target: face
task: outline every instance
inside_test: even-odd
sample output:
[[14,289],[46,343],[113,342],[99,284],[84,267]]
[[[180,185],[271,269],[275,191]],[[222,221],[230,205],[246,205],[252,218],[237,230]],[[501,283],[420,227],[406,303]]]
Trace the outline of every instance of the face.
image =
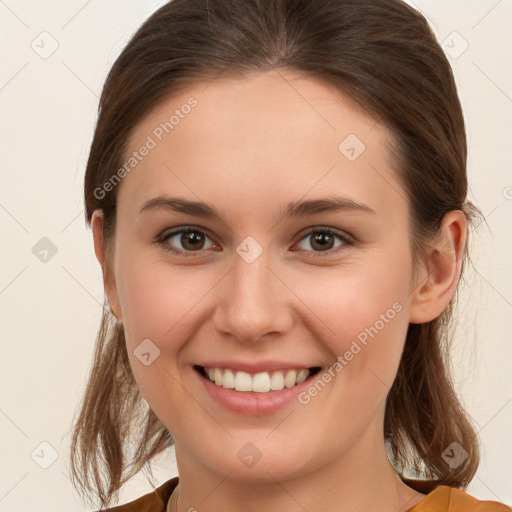
[[[337,90],[321,82],[285,70],[195,84],[166,100],[139,125],[131,136],[127,159],[137,150],[137,162],[119,185],[113,275],[107,294],[125,329],[130,364],[144,398],[175,439],[177,454],[222,475],[231,473],[241,480],[268,479],[269,473],[282,480],[333,463],[359,447],[358,456],[370,457],[376,442],[381,442],[385,400],[397,370],[411,314],[412,260],[409,235],[409,212],[405,192],[394,171],[390,149],[392,134]],[[206,203],[211,209],[185,208],[185,201]]]

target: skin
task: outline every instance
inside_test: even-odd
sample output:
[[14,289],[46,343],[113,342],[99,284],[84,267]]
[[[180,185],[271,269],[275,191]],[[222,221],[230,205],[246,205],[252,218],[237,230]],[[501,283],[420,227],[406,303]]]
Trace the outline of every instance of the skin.
[[[235,79],[219,78],[210,83],[196,83],[161,103],[132,133],[128,153],[139,148],[154,129],[193,95],[199,103],[121,182],[118,191],[116,238],[112,261],[105,260],[101,211],[95,211],[92,221],[95,251],[103,270],[105,289],[114,314],[124,324],[131,367],[142,394],[174,439],[180,482],[177,504],[169,503],[169,510],[233,511],[406,511],[425,497],[401,483],[386,456],[383,433],[385,400],[397,370],[409,322],[424,323],[440,315],[453,296],[460,273],[466,226],[462,211],[448,212],[417,277],[413,273],[407,195],[393,169],[392,134],[332,86],[288,70],[276,70]],[[229,359],[302,361],[327,368],[350,348],[352,341],[398,301],[402,308],[317,396],[305,405],[295,402],[273,414],[251,417],[226,410],[210,399],[191,366],[206,359]],[[303,219],[279,219],[281,210],[290,202],[333,196],[333,192],[369,206],[374,212],[322,212]],[[224,222],[164,210],[138,214],[143,202],[162,193],[212,204],[223,213]],[[158,245],[157,236],[178,226],[199,226],[209,234],[195,255],[178,256],[164,250],[164,243],[185,251],[178,235]],[[339,251],[328,256],[314,257],[320,251],[307,227],[334,227],[353,236],[358,242],[347,246],[337,238],[326,248]],[[142,365],[133,352],[147,337],[160,348],[160,356],[149,366]],[[349,134],[355,134],[367,147],[352,163],[337,148]],[[250,235],[262,246],[263,253],[249,265],[235,250]],[[249,441],[261,451],[261,459],[250,468],[241,463],[236,453]]]

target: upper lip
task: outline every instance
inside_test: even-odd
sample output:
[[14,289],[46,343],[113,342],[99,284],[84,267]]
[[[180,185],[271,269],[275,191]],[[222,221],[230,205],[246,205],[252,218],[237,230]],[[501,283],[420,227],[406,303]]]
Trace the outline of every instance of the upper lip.
[[288,362],[273,360],[254,362],[248,362],[228,360],[222,361],[204,361],[197,364],[200,366],[210,368],[215,368],[230,369],[236,371],[242,371],[253,374],[268,371],[272,371],[292,369],[307,369],[322,366],[317,364]]

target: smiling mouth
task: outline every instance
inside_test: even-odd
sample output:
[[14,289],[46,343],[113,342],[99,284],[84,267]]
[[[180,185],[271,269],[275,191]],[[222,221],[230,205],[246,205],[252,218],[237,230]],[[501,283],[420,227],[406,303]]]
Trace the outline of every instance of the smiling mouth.
[[285,388],[291,388],[311,378],[321,370],[321,367],[301,368],[285,370],[276,370],[252,374],[242,371],[238,371],[226,368],[211,368],[195,365],[194,368],[202,377],[209,380],[220,387],[246,393],[270,393],[281,390]]

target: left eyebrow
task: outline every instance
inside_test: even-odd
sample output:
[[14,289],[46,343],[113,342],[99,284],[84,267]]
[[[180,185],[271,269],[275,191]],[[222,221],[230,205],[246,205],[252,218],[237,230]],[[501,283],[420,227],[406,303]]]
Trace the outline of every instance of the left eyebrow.
[[[314,215],[319,213],[328,212],[346,211],[376,214],[374,210],[368,206],[362,203],[356,202],[350,199],[341,197],[330,197],[305,201],[293,202],[289,203],[285,208],[281,210],[281,218],[300,218]],[[183,198],[171,197],[165,195],[161,195],[145,201],[140,210],[141,213],[153,210],[159,210],[163,209],[204,218],[215,218],[225,222],[223,215],[212,205],[203,202],[187,200]]]
[[347,198],[332,196],[334,197],[289,203],[282,213],[280,218],[298,218],[315,215],[316,214],[326,212],[349,211],[376,214],[374,210],[365,204],[357,202]]

